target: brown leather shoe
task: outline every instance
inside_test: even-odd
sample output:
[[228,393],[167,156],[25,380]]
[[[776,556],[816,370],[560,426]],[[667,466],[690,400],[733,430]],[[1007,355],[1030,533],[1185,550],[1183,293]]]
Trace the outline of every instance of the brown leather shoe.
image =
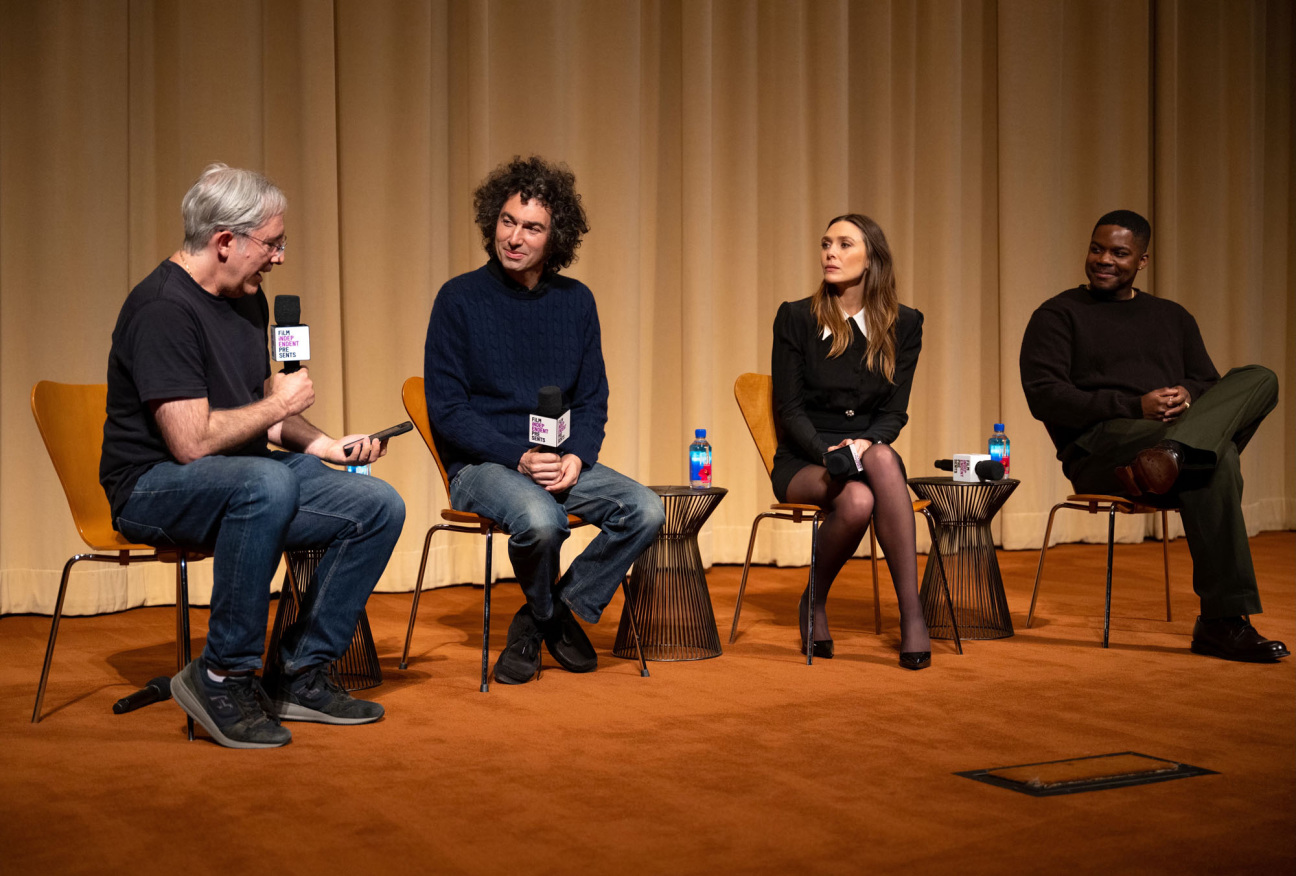
[[1182,456],[1178,445],[1169,441],[1162,441],[1152,447],[1139,452],[1130,463],[1115,469],[1115,475],[1128,495],[1135,498],[1143,493],[1164,494],[1173,489],[1179,475],[1182,463]]

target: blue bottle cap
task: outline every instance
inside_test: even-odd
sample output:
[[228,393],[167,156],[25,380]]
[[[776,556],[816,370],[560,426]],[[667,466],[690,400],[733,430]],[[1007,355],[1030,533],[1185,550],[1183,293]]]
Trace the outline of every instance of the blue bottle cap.
[[706,429],[695,429],[695,438],[702,439],[706,437]]
[[994,426],[994,432],[1004,432],[1004,423],[995,423]]

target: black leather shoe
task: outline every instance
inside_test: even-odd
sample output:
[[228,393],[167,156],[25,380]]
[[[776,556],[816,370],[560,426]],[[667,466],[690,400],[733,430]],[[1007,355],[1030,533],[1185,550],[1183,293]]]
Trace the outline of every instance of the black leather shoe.
[[1195,653],[1242,662],[1270,662],[1289,656],[1290,652],[1282,641],[1264,639],[1247,620],[1237,617],[1205,620],[1199,616],[1194,627],[1191,650]]
[[925,652],[901,652],[899,659],[899,664],[902,668],[916,671],[930,667],[931,663],[931,653],[927,651]]
[[536,623],[529,604],[525,604],[515,615],[509,627],[507,645],[495,664],[494,675],[497,681],[504,684],[524,684],[538,676],[540,669],[540,650],[541,633]]
[[1162,441],[1152,447],[1139,452],[1129,464],[1115,468],[1115,474],[1129,497],[1137,497],[1145,493],[1164,494],[1172,490],[1179,476],[1183,462],[1182,445],[1171,441]]
[[590,672],[597,668],[597,654],[588,637],[565,602],[558,599],[555,603],[555,615],[541,624],[543,638],[546,648],[564,670],[576,673]]

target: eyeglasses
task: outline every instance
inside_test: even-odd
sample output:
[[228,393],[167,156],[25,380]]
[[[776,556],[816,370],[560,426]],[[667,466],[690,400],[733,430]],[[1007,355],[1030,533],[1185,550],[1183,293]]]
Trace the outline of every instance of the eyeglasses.
[[242,235],[274,250],[281,255],[285,253],[286,249],[286,236],[280,242],[276,243],[270,241],[266,241],[249,234]]

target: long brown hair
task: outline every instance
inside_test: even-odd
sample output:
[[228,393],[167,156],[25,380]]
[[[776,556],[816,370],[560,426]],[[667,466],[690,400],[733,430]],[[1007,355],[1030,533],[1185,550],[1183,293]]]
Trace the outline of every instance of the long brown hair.
[[[852,213],[832,218],[827,227],[841,221],[847,221],[859,228],[867,248],[868,264],[864,275],[863,308],[868,344],[863,358],[870,370],[881,372],[889,382],[894,382],[896,351],[896,327],[899,307],[891,253],[884,234],[875,221],[865,215]],[[848,322],[826,282],[822,282],[812,297],[812,309],[821,332],[826,327],[833,336],[828,358],[834,358],[843,354],[849,346],[853,335]]]

